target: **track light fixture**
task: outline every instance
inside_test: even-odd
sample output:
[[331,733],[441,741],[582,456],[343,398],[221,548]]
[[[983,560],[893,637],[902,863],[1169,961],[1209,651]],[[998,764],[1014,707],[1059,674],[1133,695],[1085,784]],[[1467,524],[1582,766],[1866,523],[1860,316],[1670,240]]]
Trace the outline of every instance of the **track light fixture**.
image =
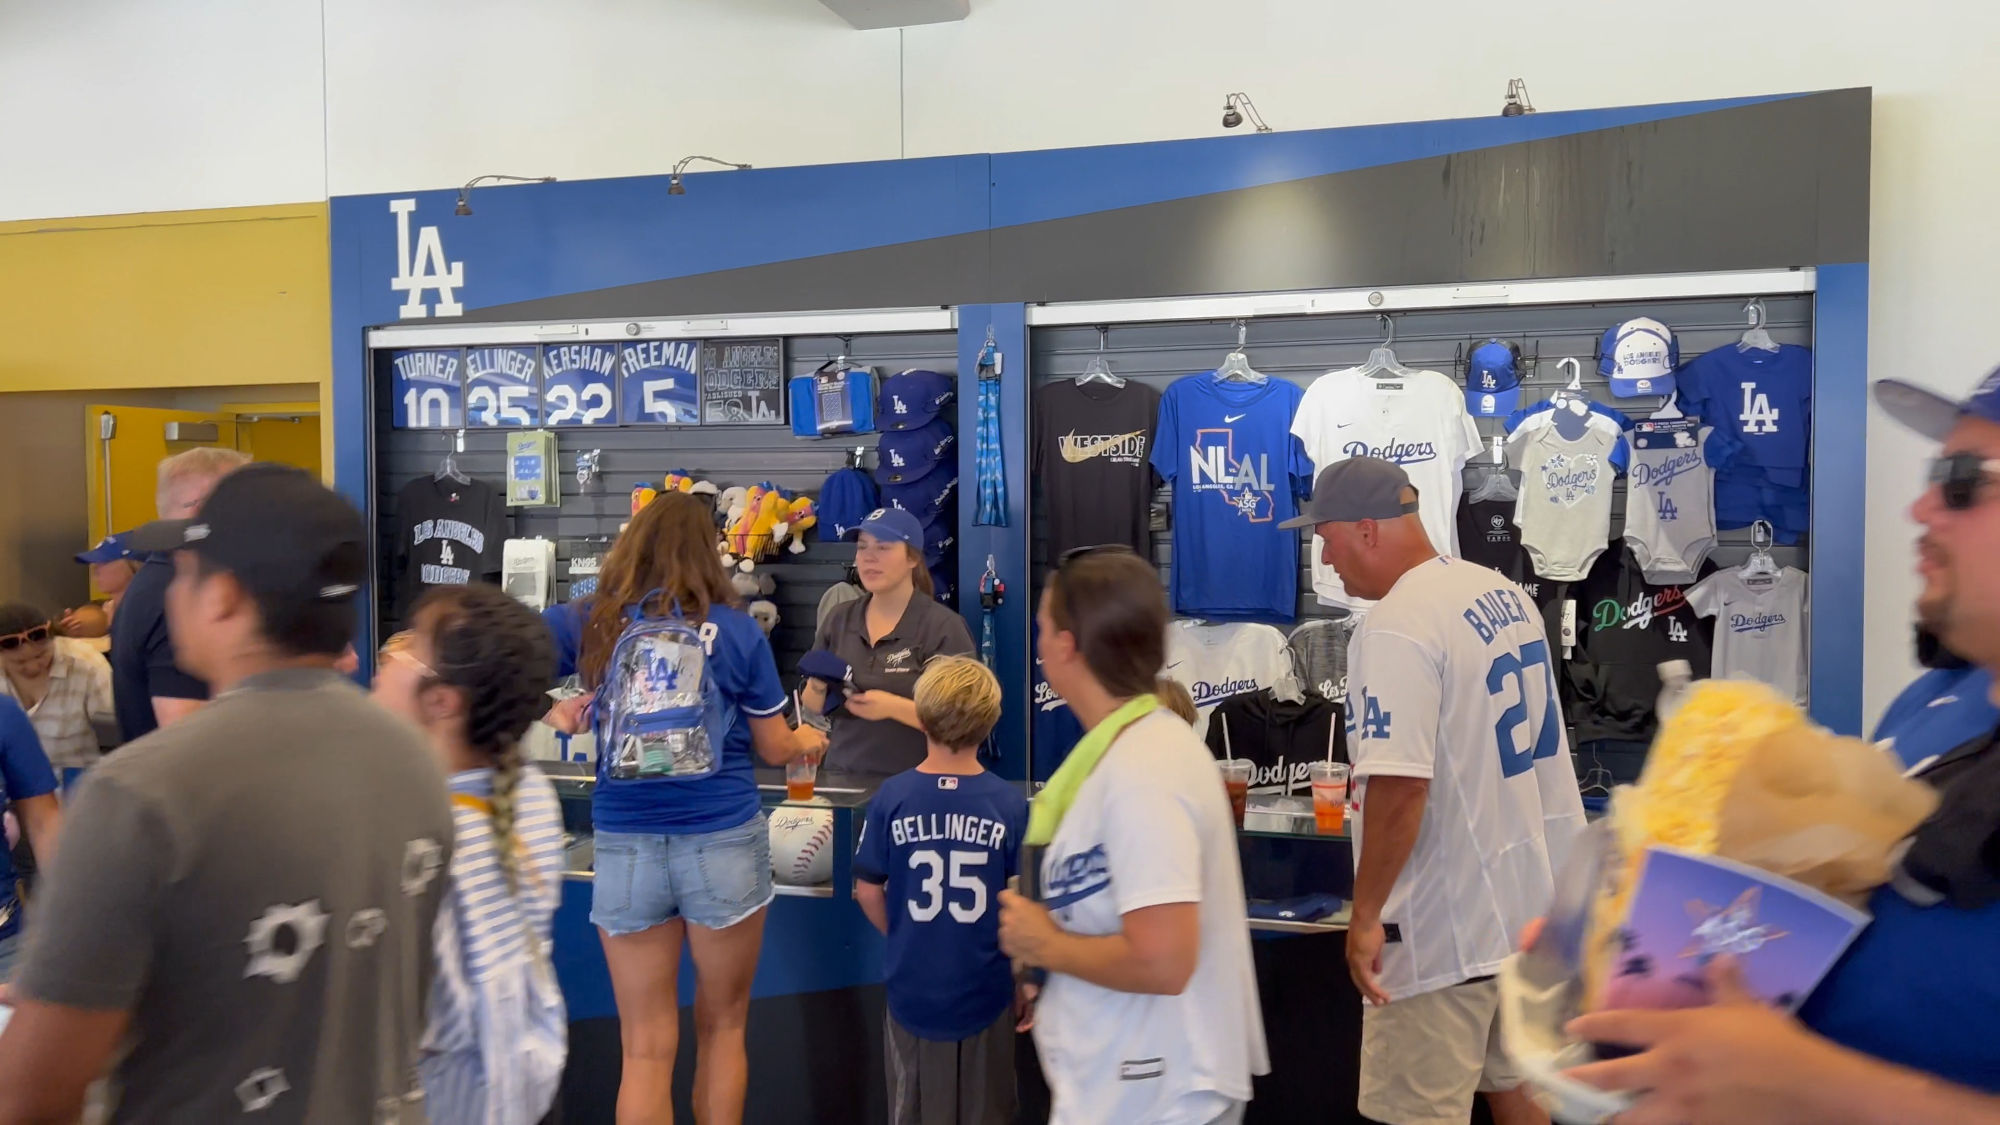
[[1524,80],[1520,78],[1511,78],[1509,82],[1501,113],[1502,117],[1515,117],[1537,112],[1530,100]]
[[672,167],[667,191],[669,195],[679,196],[687,194],[682,176],[692,162],[700,161],[735,170],[750,170],[753,166],[747,163],[738,163],[703,155],[690,155],[680,159]]
[[468,216],[473,213],[469,203],[469,197],[475,187],[480,184],[490,182],[533,183],[547,183],[556,182],[556,177],[525,177],[497,174],[489,174],[476,177],[467,183],[459,190],[454,214],[460,216]]
[[1251,100],[1246,93],[1236,92],[1226,96],[1222,120],[1223,128],[1234,129],[1241,125],[1246,118],[1253,123],[1257,133],[1269,133],[1273,131],[1264,121]]

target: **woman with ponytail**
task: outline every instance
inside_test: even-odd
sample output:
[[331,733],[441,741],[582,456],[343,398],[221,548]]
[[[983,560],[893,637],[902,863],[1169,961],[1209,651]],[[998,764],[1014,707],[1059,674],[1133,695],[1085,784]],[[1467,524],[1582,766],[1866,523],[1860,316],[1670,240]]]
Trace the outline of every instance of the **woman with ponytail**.
[[433,588],[412,610],[411,629],[386,644],[373,691],[379,701],[424,729],[449,780],[456,829],[449,883],[435,926],[437,960],[419,1069],[432,1125],[534,1125],[552,1105],[566,1056],[566,1017],[549,958],[553,915],[560,898],[563,863],[563,819],[554,789],[538,769],[524,762],[520,739],[544,709],[555,656],[541,618],[495,586]]

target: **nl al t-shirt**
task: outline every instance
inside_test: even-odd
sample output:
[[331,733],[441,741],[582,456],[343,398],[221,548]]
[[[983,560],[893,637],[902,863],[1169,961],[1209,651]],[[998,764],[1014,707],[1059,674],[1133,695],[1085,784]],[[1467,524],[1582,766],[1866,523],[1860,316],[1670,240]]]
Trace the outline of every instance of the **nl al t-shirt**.
[[462,482],[425,476],[407,484],[397,496],[398,533],[397,546],[400,591],[397,616],[401,620],[423,591],[431,587],[497,580],[502,568],[503,543],[507,535],[507,513],[503,497],[491,486],[478,479]]
[[1048,522],[1048,559],[1052,564],[1074,547],[1116,543],[1128,546],[1143,557],[1151,558],[1150,502],[1157,482],[1149,458],[1153,428],[1159,414],[1160,392],[1136,381],[1118,387],[1104,382],[1079,383],[1067,380],[1041,387],[1034,396],[1031,460],[1039,481]]
[[[1463,387],[1436,371],[1413,371],[1401,376],[1369,376],[1355,368],[1325,373],[1305,392],[1292,426],[1312,463],[1314,475],[1339,461],[1356,456],[1369,456],[1399,464],[1419,492],[1419,517],[1435,549],[1456,554],[1455,515],[1462,492],[1461,470],[1481,444],[1476,425],[1466,410]],[[1314,536],[1312,555],[1313,587],[1320,603],[1363,611],[1373,603],[1347,593],[1334,569],[1322,561],[1321,541]]]
[[1296,615],[1299,544],[1298,532],[1278,526],[1297,514],[1297,498],[1311,494],[1312,468],[1303,446],[1291,433],[1292,418],[1304,393],[1297,385],[1272,377],[1261,383],[1223,381],[1206,374],[1181,378],[1163,394],[1151,458],[1154,469],[1173,486],[1171,598],[1175,612],[1208,618],[1292,620]]

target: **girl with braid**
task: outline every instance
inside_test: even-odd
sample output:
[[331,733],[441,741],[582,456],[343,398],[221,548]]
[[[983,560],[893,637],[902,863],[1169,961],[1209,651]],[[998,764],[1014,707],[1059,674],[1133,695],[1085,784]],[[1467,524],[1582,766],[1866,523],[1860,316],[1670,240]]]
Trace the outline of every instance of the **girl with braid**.
[[[456,829],[449,883],[435,926],[436,961],[420,1070],[431,1125],[535,1125],[553,1104],[566,1056],[566,1015],[550,962],[552,917],[560,899],[564,860],[562,814],[553,787],[540,771],[524,762],[520,739],[544,710],[555,657],[541,618],[495,586],[433,588],[413,607],[410,631],[396,635],[385,647],[373,691],[378,701],[423,728],[449,780]],[[350,925],[345,941],[361,938]]]

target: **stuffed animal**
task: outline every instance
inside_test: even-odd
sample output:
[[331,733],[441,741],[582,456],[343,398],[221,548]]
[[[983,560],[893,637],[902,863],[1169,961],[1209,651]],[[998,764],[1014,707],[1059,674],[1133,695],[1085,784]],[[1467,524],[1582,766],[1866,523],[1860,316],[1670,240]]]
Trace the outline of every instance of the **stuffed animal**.
[[817,523],[816,509],[811,497],[801,496],[789,503],[785,519],[775,530],[776,542],[785,544],[788,551],[793,554],[804,554],[806,547],[803,534]]
[[790,509],[789,501],[776,487],[767,487],[758,500],[755,513],[748,521],[748,535],[745,556],[738,564],[739,568],[747,571],[754,567],[755,560],[772,556],[776,553],[778,540],[776,529],[782,525]]
[[768,573],[747,572],[739,570],[731,570],[730,579],[732,587],[739,597],[747,602],[774,593],[776,584]]
[[764,599],[758,599],[749,604],[747,611],[767,636],[772,633],[780,619],[779,611],[774,603]]

